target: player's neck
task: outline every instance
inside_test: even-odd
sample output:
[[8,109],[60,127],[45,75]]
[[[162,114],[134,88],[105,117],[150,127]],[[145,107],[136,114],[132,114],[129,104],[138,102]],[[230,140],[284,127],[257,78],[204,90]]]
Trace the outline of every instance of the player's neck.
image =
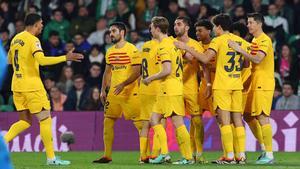
[[189,40],[189,38],[187,34],[182,35],[184,36],[178,37],[177,38],[179,41],[187,43]]
[[253,33],[253,36],[256,38],[260,36],[263,32],[261,29],[259,30],[257,30],[257,31]]
[[160,43],[164,38],[166,38],[169,36],[166,34],[160,34],[158,39]]
[[202,44],[209,44],[211,42],[211,38],[209,37],[207,38],[203,40],[202,39]]
[[115,47],[118,48],[122,48],[126,43],[127,42],[123,39],[121,40],[120,41],[116,43]]
[[28,27],[24,30],[26,31],[33,35],[34,36],[36,36],[36,31],[32,28]]

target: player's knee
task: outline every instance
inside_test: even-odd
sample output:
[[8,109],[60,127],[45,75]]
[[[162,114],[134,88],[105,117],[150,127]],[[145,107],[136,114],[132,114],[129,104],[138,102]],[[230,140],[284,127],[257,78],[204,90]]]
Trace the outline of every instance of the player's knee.
[[254,117],[249,114],[244,114],[243,117],[244,120],[248,123],[252,122],[251,121],[255,119],[255,117]]
[[269,117],[265,115],[262,113],[259,117],[258,115],[258,120],[261,126],[265,125],[270,123]]
[[50,114],[50,110],[44,110],[40,112],[35,114],[38,120],[41,121],[42,121],[50,117],[51,117]]

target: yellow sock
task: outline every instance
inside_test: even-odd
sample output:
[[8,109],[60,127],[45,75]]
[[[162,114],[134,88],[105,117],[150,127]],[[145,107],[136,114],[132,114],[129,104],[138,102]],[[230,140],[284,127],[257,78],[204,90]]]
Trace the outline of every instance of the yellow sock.
[[40,122],[40,132],[41,138],[43,142],[45,148],[46,154],[48,159],[54,159],[55,157],[53,144],[52,133],[52,122],[51,117],[48,118],[41,121]]
[[139,136],[143,127],[143,121],[134,121],[133,123],[136,128],[138,130]]
[[152,151],[152,155],[153,157],[157,157],[160,153],[160,144],[159,139],[157,133],[154,132],[153,139]]
[[176,129],[176,131],[178,138],[179,143],[182,144],[182,147],[179,147],[183,149],[182,154],[183,152],[182,156],[186,158],[184,159],[191,160],[192,158],[192,153],[190,147],[191,147],[190,142],[190,137],[188,132],[185,126],[186,125],[182,125]]
[[[223,157],[226,157],[227,155],[227,153],[225,149],[224,142],[224,138],[223,138],[221,133],[220,132],[221,136],[221,141],[223,153]],[[219,123],[218,125],[221,132],[221,127],[222,127]]]
[[154,126],[153,125],[154,132],[157,133],[158,138],[160,143],[161,149],[161,154],[165,154],[164,155],[169,153],[168,151],[167,136],[165,130],[161,124],[159,124]]
[[260,144],[260,145],[264,144],[262,133],[262,130],[260,125],[258,121],[259,120],[254,119],[249,122],[248,123],[249,127],[251,130],[253,134]]
[[28,122],[21,120],[19,120],[19,121],[15,123],[10,127],[9,131],[5,134],[4,139],[6,143],[10,142],[13,139],[19,134],[31,126],[30,125]]
[[238,143],[237,133],[233,124],[231,124],[231,126],[233,137],[233,145],[235,157],[239,157],[240,150],[239,141]]
[[110,158],[111,158],[112,154],[112,146],[114,139],[114,126],[115,120],[110,118],[105,118],[104,121],[104,130],[103,134],[104,146],[104,156]]
[[140,151],[141,159],[143,159],[147,158],[147,152],[148,142],[148,138],[146,137],[140,137]]
[[229,158],[233,158],[234,157],[233,150],[233,137],[232,130],[230,125],[226,125],[222,127],[221,128],[221,134],[223,138],[224,147],[227,153],[227,157]]
[[189,131],[190,135],[191,146],[191,150],[194,154],[195,153],[197,152],[196,147],[196,145],[194,137],[195,133],[195,129],[192,120],[190,123],[190,133]]
[[265,124],[267,125],[263,125],[261,128],[262,130],[262,134],[263,138],[266,151],[267,152],[272,152],[272,128],[270,124]]
[[192,118],[192,121],[195,129],[194,136],[196,148],[198,154],[202,154],[203,150],[204,133],[204,129],[202,120],[200,116],[196,116]]
[[239,153],[243,153],[244,155],[245,151],[245,142],[246,138],[245,129],[244,127],[236,127],[235,129],[237,141],[239,146]]
[[178,145],[179,150],[181,155],[183,156],[181,157],[185,157],[186,155],[185,148],[183,142],[183,140],[181,140],[179,134],[177,130],[176,131],[176,138]]

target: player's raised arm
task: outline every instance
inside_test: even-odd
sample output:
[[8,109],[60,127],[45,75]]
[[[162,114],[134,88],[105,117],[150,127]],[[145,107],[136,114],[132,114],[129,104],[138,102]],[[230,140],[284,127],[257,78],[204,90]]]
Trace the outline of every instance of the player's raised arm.
[[251,55],[253,54],[249,53],[243,49],[242,48],[239,44],[231,40],[228,40],[228,44],[231,48],[240,53],[247,59],[254,63],[259,64],[264,58],[266,56],[264,52],[262,51],[258,51],[256,55]]
[[205,64],[209,63],[210,60],[214,58],[216,54],[213,50],[208,50],[204,52],[206,53],[200,53],[194,49],[190,47],[184,43],[183,42],[175,41],[174,44],[177,48],[184,50],[188,52],[198,60],[203,63]]
[[152,81],[157,80],[159,80],[171,74],[172,69],[171,68],[171,63],[170,61],[166,61],[162,63],[162,70],[160,72],[148,77],[147,78],[142,80],[143,83],[147,85]]

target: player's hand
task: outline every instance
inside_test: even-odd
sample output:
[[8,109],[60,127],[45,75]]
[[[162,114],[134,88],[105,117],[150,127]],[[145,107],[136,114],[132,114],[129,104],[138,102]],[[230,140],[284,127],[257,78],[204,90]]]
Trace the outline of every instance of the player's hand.
[[107,96],[105,91],[101,91],[100,95],[100,99],[103,105],[105,105],[106,99]]
[[84,57],[82,54],[78,53],[73,53],[73,52],[75,48],[72,49],[68,52],[66,56],[66,60],[69,61],[81,62],[81,61]]
[[115,89],[114,94],[117,95],[123,91],[124,87],[125,87],[123,83],[121,83],[119,84],[114,87]]
[[149,85],[151,83],[152,79],[149,77],[146,78],[141,81],[146,85]]
[[229,47],[233,49],[238,52],[240,51],[240,45],[234,41],[229,39],[228,42]]
[[212,94],[212,86],[207,86],[205,92],[205,99],[208,99]]
[[191,53],[187,52],[182,56],[189,61],[192,61],[194,58],[193,54],[192,56]]
[[178,41],[174,41],[174,45],[178,48],[184,50],[186,50],[187,45],[185,43]]

